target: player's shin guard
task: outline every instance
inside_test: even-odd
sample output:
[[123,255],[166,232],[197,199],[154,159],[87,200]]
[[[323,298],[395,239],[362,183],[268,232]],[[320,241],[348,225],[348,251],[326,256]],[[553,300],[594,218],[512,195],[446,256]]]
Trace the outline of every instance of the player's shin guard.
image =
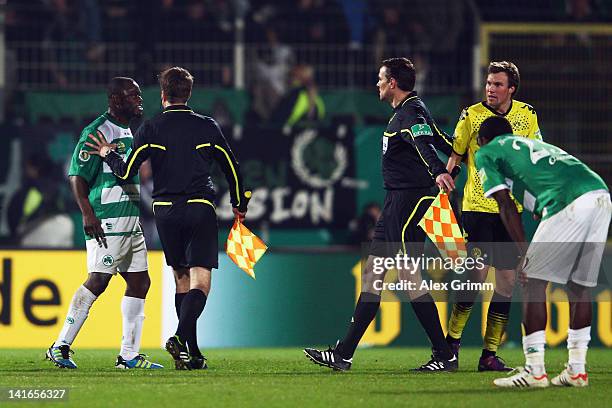
[[546,339],[545,338],[545,330],[541,330],[528,334],[530,335],[523,336],[522,343],[523,341],[523,349],[525,356],[527,369],[535,376],[540,376],[546,373],[544,360]]
[[485,335],[484,338],[484,347],[482,355],[484,357],[495,355],[501,342],[507,324],[510,311],[511,301],[511,297],[506,297],[496,292],[494,292],[488,309]]
[[98,298],[83,285],[78,288],[73,297],[62,329],[54,345],[56,347],[63,345],[71,345],[84,323],[88,315],[90,309],[93,303]]
[[135,358],[139,355],[140,344],[142,335],[144,317],[144,306],[146,300],[134,297],[124,296],[122,300],[121,306],[123,321],[123,334],[122,338],[120,355],[126,362]]
[[336,347],[336,351],[340,354],[343,359],[351,359],[360,341],[368,327],[377,314],[380,304],[381,296],[366,292],[362,292],[358,300],[349,328],[345,337]]
[[590,340],[590,335],[591,327],[588,326],[577,330],[571,329],[568,330],[568,335],[567,346],[569,355],[568,368],[575,373],[586,373],[586,358],[588,347]]

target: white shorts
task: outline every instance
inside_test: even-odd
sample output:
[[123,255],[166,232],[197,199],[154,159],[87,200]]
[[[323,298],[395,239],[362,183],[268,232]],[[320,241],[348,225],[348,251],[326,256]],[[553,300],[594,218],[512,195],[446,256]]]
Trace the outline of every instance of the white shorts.
[[538,279],[561,284],[565,284],[570,280],[582,286],[595,287],[597,284],[602,255],[605,248],[612,211],[612,205],[609,193],[605,190],[598,190],[589,192],[579,197],[560,212],[541,222],[537,229],[527,252],[528,263],[524,270],[528,278]]
[[87,256],[87,268],[89,273],[94,272],[108,273],[114,275],[118,272],[142,272],[148,270],[147,254],[147,250],[143,234],[139,234],[123,236],[106,236],[107,248],[99,247],[95,239],[86,240]]

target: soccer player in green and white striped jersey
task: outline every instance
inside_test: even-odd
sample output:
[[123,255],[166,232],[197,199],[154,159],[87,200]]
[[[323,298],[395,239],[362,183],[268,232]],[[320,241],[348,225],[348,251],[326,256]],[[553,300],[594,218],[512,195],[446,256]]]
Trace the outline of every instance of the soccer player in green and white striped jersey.
[[138,368],[147,369],[164,368],[159,364],[150,362],[139,352],[144,316],[144,301],[150,285],[147,260],[147,251],[139,220],[139,180],[136,176],[122,182],[114,177],[109,167],[97,156],[89,154],[85,145],[89,134],[101,133],[112,143],[118,153],[125,156],[130,150],[132,143],[132,135],[129,125],[131,119],[143,116],[141,91],[137,83],[130,78],[116,77],[111,80],[108,89],[108,111],[84,128],[74,152],[69,170],[70,184],[76,201],[82,213],[84,230],[86,238],[88,278],[77,290],[73,297],[64,325],[56,341],[47,351],[47,356],[56,366],[64,368],[78,368],[71,357],[71,346],[87,317],[92,304],[105,290],[111,279],[117,272],[125,279],[127,286],[121,305],[123,320],[123,334],[120,353],[115,364],[117,368],[129,369]]
[[[523,348],[527,364],[510,377],[495,379],[494,384],[500,387],[524,388],[529,387],[547,387],[549,382],[544,363],[545,330],[547,318],[546,291],[549,282],[566,285],[569,300],[570,318],[567,343],[569,358],[565,370],[551,380],[552,385],[582,387],[587,386],[586,358],[590,337],[592,314],[590,288],[597,286],[600,265],[612,214],[612,204],[608,187],[601,177],[579,160],[557,147],[544,142],[512,135],[510,123],[504,117],[490,117],[482,123],[478,137],[480,148],[476,155],[476,164],[483,187],[485,197],[493,197],[498,203],[502,220],[509,234],[518,245],[523,256],[519,277],[523,286]],[[510,197],[509,190],[526,208],[542,219],[528,248],[526,248],[524,232],[516,207]]]

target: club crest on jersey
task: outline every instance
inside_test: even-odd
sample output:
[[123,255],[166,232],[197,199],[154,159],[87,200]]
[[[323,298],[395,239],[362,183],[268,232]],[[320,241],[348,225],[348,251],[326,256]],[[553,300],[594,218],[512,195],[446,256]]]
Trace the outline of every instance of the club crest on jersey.
[[429,125],[427,124],[416,124],[411,127],[411,131],[414,137],[416,137],[426,135],[432,136],[433,134]]
[[388,137],[383,137],[382,140],[382,154],[384,155],[386,153],[388,146]]
[[114,258],[110,255],[105,255],[102,259],[102,263],[106,266],[112,266],[113,262],[114,262]]
[[125,144],[121,141],[120,141],[118,142],[117,143],[117,153],[122,154],[124,154],[126,152],[126,148]]
[[90,153],[89,152],[85,150],[81,150],[78,155],[80,161],[85,162],[87,162],[91,157]]

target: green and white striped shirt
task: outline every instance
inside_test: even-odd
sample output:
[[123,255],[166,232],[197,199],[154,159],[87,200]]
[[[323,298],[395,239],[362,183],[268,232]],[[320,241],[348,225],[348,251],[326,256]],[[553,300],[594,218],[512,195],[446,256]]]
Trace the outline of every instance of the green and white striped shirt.
[[[102,133],[108,142],[117,144],[117,152],[124,158],[128,155],[132,147],[133,137],[130,129],[114,122],[106,112],[83,129],[73,154],[69,171],[69,176],[80,176],[88,183],[90,190],[88,198],[96,215],[101,221],[103,230],[107,236],[129,235],[142,233],[138,220],[139,216],[140,187],[138,175],[121,181],[115,177],[108,165],[101,160],[99,156],[87,153],[91,148],[85,146],[85,142],[90,141],[88,134],[95,134],[97,130]],[[85,239],[91,239],[87,234]]]

